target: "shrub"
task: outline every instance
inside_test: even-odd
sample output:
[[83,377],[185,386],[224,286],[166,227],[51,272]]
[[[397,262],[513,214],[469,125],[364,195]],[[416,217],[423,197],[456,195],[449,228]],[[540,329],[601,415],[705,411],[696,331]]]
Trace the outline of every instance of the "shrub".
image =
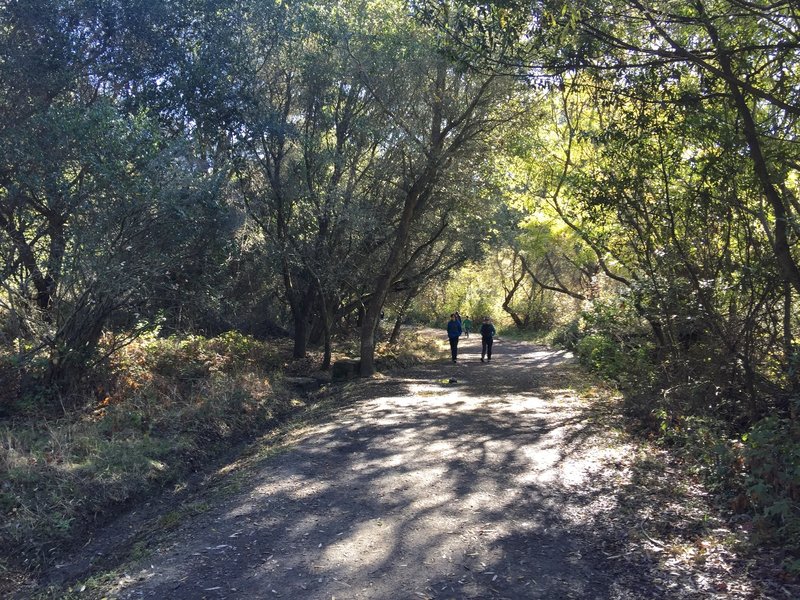
[[376,348],[376,364],[380,370],[386,370],[411,367],[423,360],[441,358],[441,352],[438,346],[412,329],[401,331],[401,339],[402,343],[398,344],[379,343]]
[[[796,419],[769,416],[757,422],[745,436],[743,457],[747,471],[746,483],[748,496],[755,513],[756,532],[763,538],[772,541],[780,541],[787,547],[794,549],[795,559],[800,559],[800,422]],[[794,563],[794,568],[800,575],[800,564]]]
[[598,302],[588,311],[583,312],[576,323],[568,325],[560,337],[567,343],[571,344],[582,363],[625,388],[632,389],[644,389],[655,381],[655,365],[652,360],[653,350],[653,343],[647,331],[638,316],[632,313],[624,303],[610,303]]
[[140,338],[114,355],[106,366],[105,383],[82,402],[83,408],[48,420],[37,414],[0,426],[0,545],[15,550],[15,564],[35,565],[46,559],[43,548],[70,540],[88,520],[118,505],[185,476],[197,463],[236,443],[242,436],[263,430],[266,423],[283,417],[291,407],[289,399],[274,393],[271,384],[272,372],[282,359],[277,347],[233,332],[209,339],[199,337],[159,339],[154,337]]
[[578,343],[582,337],[582,334],[580,326],[580,320],[576,318],[570,321],[566,324],[558,328],[553,337],[553,344],[571,351],[576,350]]

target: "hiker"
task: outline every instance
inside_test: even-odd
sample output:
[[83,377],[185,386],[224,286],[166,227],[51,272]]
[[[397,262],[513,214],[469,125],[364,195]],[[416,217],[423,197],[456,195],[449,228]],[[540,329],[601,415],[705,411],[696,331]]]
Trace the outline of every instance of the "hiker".
[[482,341],[481,362],[484,362],[484,357],[486,357],[487,361],[491,361],[493,339],[496,333],[496,331],[488,316],[484,316],[480,330]]
[[456,319],[457,312],[450,315],[450,320],[447,324],[447,332],[451,350],[452,363],[457,363],[457,349],[459,338],[462,332],[461,321]]
[[463,321],[462,324],[464,332],[466,338],[469,338],[470,332],[471,332],[472,322],[469,317],[470,316],[465,316]]

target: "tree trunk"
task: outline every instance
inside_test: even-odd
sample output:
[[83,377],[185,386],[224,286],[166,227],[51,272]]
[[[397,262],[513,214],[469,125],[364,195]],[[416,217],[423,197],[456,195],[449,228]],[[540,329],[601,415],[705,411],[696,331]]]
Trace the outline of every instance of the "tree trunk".
[[0,224],[9,236],[20,257],[20,261],[28,271],[36,291],[35,299],[37,307],[44,313],[45,319],[49,320],[49,312],[52,307],[53,294],[56,282],[50,274],[45,275],[38,265],[33,248],[26,239],[22,231],[13,227],[10,220],[6,220],[0,216]]
[[[283,269],[284,287],[294,322],[294,339],[293,358],[297,359],[305,357],[308,345],[310,325],[309,316],[313,313],[315,291],[311,286],[307,285],[291,270],[291,266],[285,263]],[[298,278],[303,286],[297,285]]]
[[396,344],[398,340],[403,318],[403,314],[399,314],[396,319],[389,340],[390,345]]
[[91,367],[91,361],[96,355],[99,342],[105,325],[114,308],[114,301],[108,297],[98,298],[86,292],[76,302],[72,312],[60,328],[53,343],[46,379],[49,386],[61,393],[68,393],[76,390]]
[[404,206],[396,231],[394,242],[382,272],[375,281],[373,291],[368,300],[361,328],[360,341],[360,375],[364,377],[370,377],[375,374],[374,356],[375,346],[375,336],[380,314],[391,286],[394,275],[410,236],[411,227],[420,199],[420,195],[429,182],[421,178],[415,181],[406,195]]
[[448,65],[443,61],[437,65],[435,79],[432,83],[430,98],[430,120],[424,151],[426,162],[416,174],[409,177],[403,186],[403,207],[398,221],[390,235],[394,238],[387,258],[379,275],[375,280],[367,305],[360,336],[361,341],[360,352],[361,361],[360,372],[361,376],[371,376],[375,374],[374,355],[376,330],[381,312],[394,279],[397,275],[409,242],[413,223],[428,207],[428,203],[432,200],[436,183],[450,163],[467,142],[481,135],[492,126],[486,121],[481,122],[482,115],[476,120],[476,113],[483,110],[481,103],[488,93],[494,75],[487,77],[464,108],[456,115],[447,115],[449,98],[447,89]]
[[[516,312],[511,309],[510,305],[514,298],[515,294],[523,280],[526,272],[524,261],[523,259],[523,267],[519,276],[514,276],[512,279],[512,284],[511,288],[505,288],[505,284],[503,284],[506,292],[502,306],[503,310],[512,317],[516,327],[520,330],[524,329],[527,323],[527,317],[524,323]],[[516,271],[516,261],[520,256],[516,250],[514,256],[513,270]]]
[[[360,372],[361,376],[372,376],[375,372],[374,360],[375,336],[380,314],[410,238],[412,223],[424,209],[443,166],[440,161],[445,137],[442,130],[444,121],[443,109],[446,85],[446,67],[442,62],[437,68],[429,136],[428,158],[424,168],[405,190],[402,213],[395,229],[394,241],[382,271],[376,279],[372,295],[370,296],[361,330]],[[463,115],[469,116],[469,111]]]
[[784,282],[784,300],[783,323],[783,340],[787,374],[789,378],[790,388],[794,393],[800,390],[800,368],[797,345],[794,342],[794,337],[792,331],[792,287],[788,282]]
[[322,290],[320,290],[320,296],[324,344],[323,360],[320,369],[326,371],[331,368],[332,348],[331,337],[332,339],[331,326],[333,319],[332,311],[329,309],[330,303],[328,303]]
[[413,300],[419,292],[419,288],[415,287],[410,290],[405,299],[398,312],[389,341],[390,344],[395,344],[398,340],[402,322],[408,308]]
[[293,310],[294,335],[293,358],[297,359],[305,357],[307,351],[308,335],[308,322],[306,314],[300,310]]
[[[375,373],[375,364],[374,360],[375,344],[375,336],[380,313],[380,305],[372,302],[370,302],[367,307],[362,324],[360,338],[360,370],[359,372],[362,377],[372,377]],[[386,296],[385,290],[382,295]]]

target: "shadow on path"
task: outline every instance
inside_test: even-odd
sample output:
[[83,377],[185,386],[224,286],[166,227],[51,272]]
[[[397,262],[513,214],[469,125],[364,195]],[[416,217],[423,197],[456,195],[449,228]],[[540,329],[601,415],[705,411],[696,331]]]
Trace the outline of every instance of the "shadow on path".
[[246,486],[222,504],[184,524],[169,543],[153,549],[139,569],[119,579],[113,597],[194,599],[203,598],[380,599],[447,598],[657,598],[647,576],[620,578],[604,555],[588,506],[595,500],[587,483],[602,476],[605,453],[591,408],[563,386],[572,367],[570,356],[523,343],[497,341],[492,364],[479,363],[480,339],[462,341],[459,364],[440,362],[360,384],[369,388],[369,398],[346,409],[331,422],[310,428],[292,449],[261,461],[244,475]]

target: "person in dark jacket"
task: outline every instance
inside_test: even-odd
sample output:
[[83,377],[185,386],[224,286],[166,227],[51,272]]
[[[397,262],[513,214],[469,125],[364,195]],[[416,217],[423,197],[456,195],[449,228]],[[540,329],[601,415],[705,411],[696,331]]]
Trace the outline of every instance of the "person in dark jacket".
[[447,325],[447,332],[451,350],[452,362],[457,363],[457,349],[459,338],[462,332],[461,321],[456,319],[456,314],[454,313],[450,315],[450,320]]
[[481,362],[484,362],[484,357],[486,357],[488,361],[491,361],[493,339],[496,333],[496,331],[488,316],[484,316],[480,330],[482,341]]

